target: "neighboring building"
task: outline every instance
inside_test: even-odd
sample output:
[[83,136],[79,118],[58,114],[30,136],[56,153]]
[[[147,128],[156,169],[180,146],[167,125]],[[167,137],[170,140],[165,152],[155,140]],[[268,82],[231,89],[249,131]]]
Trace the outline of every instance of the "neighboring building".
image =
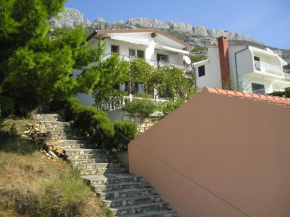
[[268,48],[262,49],[251,46],[228,46],[228,42],[226,37],[220,37],[218,40],[218,47],[212,47],[208,49],[208,55],[209,59],[199,62],[193,64],[196,75],[196,84],[200,89],[206,86],[210,87],[221,88],[225,88],[225,83],[229,82],[229,77],[234,84],[235,88],[239,87],[239,90],[246,92],[265,94],[275,91],[283,91],[286,87],[290,87],[290,75],[283,72],[283,66],[288,65],[285,61]]
[[[116,52],[117,53],[126,60],[131,60],[135,56],[145,59],[147,62],[156,67],[170,64],[182,69],[190,68],[190,65],[186,64],[184,60],[189,60],[184,56],[187,56],[192,48],[191,46],[165,33],[156,29],[131,29],[127,30],[97,30],[87,38],[89,48],[97,46],[98,39],[106,42],[106,54],[103,58],[108,58],[112,52]],[[94,100],[90,95],[82,94],[78,94],[78,99],[86,105],[94,105]],[[140,92],[144,91],[143,90],[142,84],[137,84],[137,90]],[[122,90],[125,89],[125,85],[121,83],[119,88]],[[76,70],[75,74],[79,73]]]
[[289,134],[290,112],[290,99],[257,94],[247,93],[210,88],[204,88],[202,92],[157,123],[130,143],[128,147],[129,155],[129,171],[134,174],[142,176],[154,186],[159,194],[170,203],[171,208],[177,211],[178,215],[184,217],[243,217],[247,216],[264,217],[277,217],[290,216],[290,139]]

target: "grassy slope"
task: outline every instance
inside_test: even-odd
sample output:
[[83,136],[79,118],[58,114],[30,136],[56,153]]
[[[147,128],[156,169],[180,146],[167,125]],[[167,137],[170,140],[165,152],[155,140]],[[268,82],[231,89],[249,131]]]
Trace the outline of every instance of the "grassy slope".
[[[29,120],[21,119],[16,120],[7,119],[3,120],[0,120],[0,216],[42,216],[38,213],[39,207],[39,202],[45,193],[45,189],[49,183],[58,182],[60,175],[68,172],[70,168],[69,164],[61,159],[55,161],[45,158],[36,148],[34,141],[31,141],[21,138],[21,133],[26,130],[26,126]],[[87,195],[86,195],[88,203],[85,204],[83,209],[82,216],[109,216],[109,212],[106,208],[102,208],[102,204],[90,189],[89,187],[86,187]],[[15,135],[11,134],[11,127],[14,121],[16,128]]]

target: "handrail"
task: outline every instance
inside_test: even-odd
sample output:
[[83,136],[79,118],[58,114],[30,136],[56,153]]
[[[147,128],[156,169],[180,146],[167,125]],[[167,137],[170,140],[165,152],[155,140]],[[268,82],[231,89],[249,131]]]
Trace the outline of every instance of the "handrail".
[[258,61],[254,61],[255,70],[258,71],[265,73],[272,74],[277,76],[281,76],[282,78],[283,74],[283,70],[282,67],[274,65],[269,64],[264,62]]
[[[178,67],[176,68],[185,69],[188,68],[184,65],[173,63],[166,61],[160,60],[160,61],[148,59],[143,58],[144,60],[150,64],[151,62],[156,67],[168,66],[172,65]],[[122,54],[118,54],[118,55],[126,58],[124,59],[130,61],[135,59],[135,57],[133,56],[126,55]],[[102,58],[104,58],[109,56],[113,53],[109,53],[105,54]]]
[[134,97],[132,94],[131,97],[129,96],[115,97],[107,101],[104,101],[94,104],[94,108],[95,107],[100,110],[107,111],[111,111],[115,110],[120,109],[125,106],[125,105],[128,101],[132,101],[134,99],[146,100],[150,100],[154,102],[155,104],[159,104],[167,101],[169,100],[163,99],[151,99],[149,98],[147,99],[139,97]]

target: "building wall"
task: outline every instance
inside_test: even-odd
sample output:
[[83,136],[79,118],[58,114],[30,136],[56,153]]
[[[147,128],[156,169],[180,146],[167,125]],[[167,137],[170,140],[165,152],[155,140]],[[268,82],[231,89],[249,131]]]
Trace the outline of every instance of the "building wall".
[[160,121],[150,129],[131,142],[129,146],[129,164],[130,172],[134,174],[144,176],[147,181],[156,188],[157,193],[161,194],[164,200],[169,202],[171,208],[177,210],[178,216],[187,217],[244,217],[240,210],[250,216],[261,217],[284,217],[290,215],[290,152],[289,139],[290,108],[275,104],[270,104],[253,100],[214,94],[203,90],[200,94]]

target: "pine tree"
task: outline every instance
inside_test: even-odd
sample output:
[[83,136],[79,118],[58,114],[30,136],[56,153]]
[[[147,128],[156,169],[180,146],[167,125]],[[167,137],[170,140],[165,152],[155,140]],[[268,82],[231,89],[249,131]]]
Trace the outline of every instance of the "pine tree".
[[[100,42],[98,48],[88,48],[85,37],[85,33],[82,27],[79,27],[67,34],[59,36],[55,39],[47,37],[50,26],[45,21],[51,17],[57,15],[64,7],[65,0],[0,0],[0,91],[0,107],[2,111],[12,109],[2,106],[7,103],[19,112],[24,115],[36,108],[39,105],[48,103],[53,100],[62,100],[74,95],[78,92],[90,92],[98,82],[102,71],[101,65],[87,68],[92,62],[101,62],[101,57],[104,52],[104,45]],[[81,75],[76,78],[72,76],[73,69],[78,69],[82,71]]]

